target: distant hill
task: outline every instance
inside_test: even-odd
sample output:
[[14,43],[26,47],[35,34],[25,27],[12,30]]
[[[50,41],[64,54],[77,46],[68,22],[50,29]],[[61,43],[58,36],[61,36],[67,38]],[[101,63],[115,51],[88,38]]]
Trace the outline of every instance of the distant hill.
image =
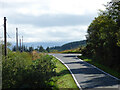
[[59,46],[51,47],[50,50],[55,50],[62,51],[72,49],[74,49],[80,46],[85,46],[86,44],[86,40],[81,40],[83,41],[77,41],[68,43],[61,46]]
[[[54,47],[60,45],[60,46],[64,44],[66,42],[28,42],[30,43],[24,42],[23,44],[28,47],[32,47],[31,46],[35,48],[37,48],[37,46],[43,46],[44,50],[45,49],[48,47]],[[10,48],[12,51],[13,46],[17,45],[15,44],[17,43],[11,42],[12,46]]]

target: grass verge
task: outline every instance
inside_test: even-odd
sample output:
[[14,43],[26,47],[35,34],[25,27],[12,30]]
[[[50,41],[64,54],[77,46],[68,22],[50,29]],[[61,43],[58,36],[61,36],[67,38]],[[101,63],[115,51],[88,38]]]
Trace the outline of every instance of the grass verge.
[[78,56],[78,58],[82,59],[82,60],[91,64],[95,66],[108,73],[120,79],[120,73],[108,67],[97,62],[91,59],[84,56]]
[[56,76],[52,77],[52,78],[55,82],[55,87],[56,85],[57,89],[61,89],[66,88],[73,90],[74,89],[80,90],[79,89],[76,84],[72,76],[69,71],[60,61],[55,58],[53,59],[56,59]]

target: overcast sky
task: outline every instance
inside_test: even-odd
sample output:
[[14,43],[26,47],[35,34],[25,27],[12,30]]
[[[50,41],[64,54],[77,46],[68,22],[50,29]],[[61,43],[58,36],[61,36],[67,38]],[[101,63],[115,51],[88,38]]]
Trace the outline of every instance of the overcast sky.
[[24,42],[66,42],[82,40],[86,39],[85,36],[89,25],[92,21],[98,14],[98,10],[100,9],[104,10],[106,8],[102,5],[104,4],[108,4],[106,3],[112,0],[0,0],[0,37],[3,37],[3,17],[7,17],[7,31],[9,36],[7,36],[9,42],[15,42],[15,28],[18,27],[19,31],[19,38],[21,38],[23,34],[24,38]]

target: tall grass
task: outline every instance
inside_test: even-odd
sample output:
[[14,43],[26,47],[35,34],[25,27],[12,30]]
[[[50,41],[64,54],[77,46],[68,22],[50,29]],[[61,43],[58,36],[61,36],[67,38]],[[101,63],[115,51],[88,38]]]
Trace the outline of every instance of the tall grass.
[[83,48],[86,46],[82,46],[74,49],[66,50],[65,50],[60,53],[81,53]]

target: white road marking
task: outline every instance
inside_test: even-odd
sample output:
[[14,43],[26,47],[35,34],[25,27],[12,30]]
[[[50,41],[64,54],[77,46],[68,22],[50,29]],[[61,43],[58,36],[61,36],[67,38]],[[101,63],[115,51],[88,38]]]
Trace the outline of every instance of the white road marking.
[[118,79],[118,78],[111,75],[107,73],[93,65],[86,62],[76,56],[76,58],[80,59],[77,61],[81,60],[80,61],[84,62],[89,65],[97,69],[102,72],[115,79],[118,80],[120,80],[120,79]]
[[53,55],[55,58],[56,58],[66,66],[70,72],[75,82],[80,90],[82,90],[81,86],[79,84],[74,75],[67,65],[60,59]]

